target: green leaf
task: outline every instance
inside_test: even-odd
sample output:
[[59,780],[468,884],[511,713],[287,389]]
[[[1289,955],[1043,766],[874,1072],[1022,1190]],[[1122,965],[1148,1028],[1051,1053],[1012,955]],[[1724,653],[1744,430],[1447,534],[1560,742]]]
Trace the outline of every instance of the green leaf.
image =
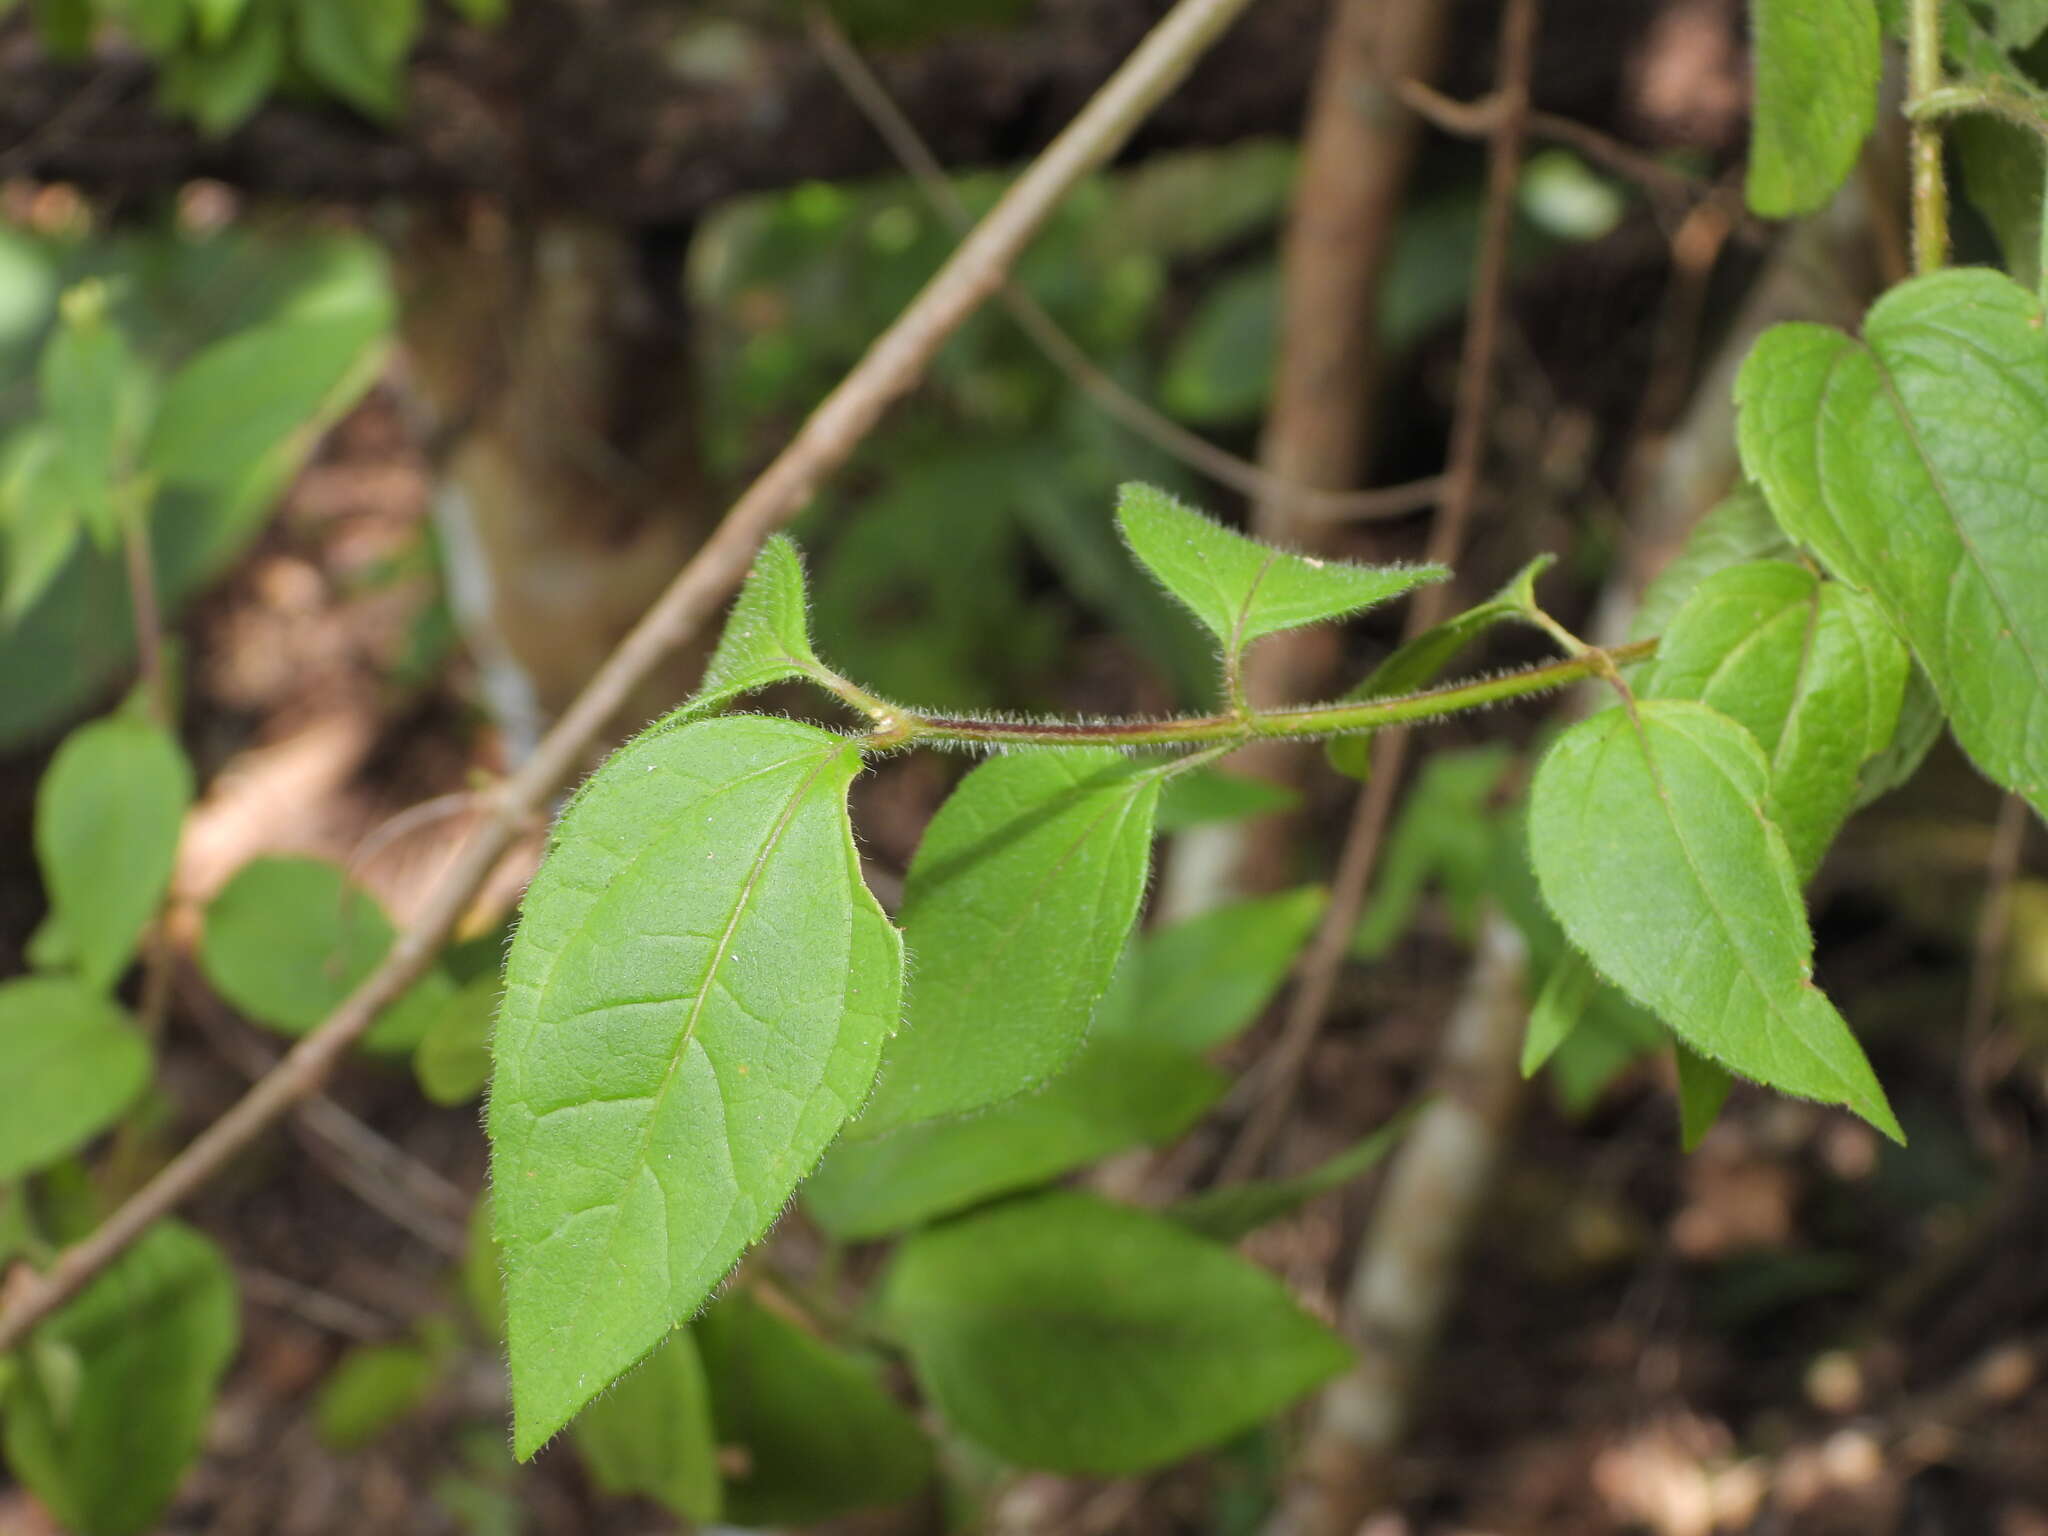
[[56,57],[72,60],[83,59],[90,50],[94,21],[91,0],[31,0],[32,12],[38,38],[49,52]]
[[285,28],[282,7],[267,0],[251,0],[238,26],[220,46],[180,50],[162,61],[159,90],[165,107],[191,117],[208,137],[222,138],[243,124],[260,107],[278,81],[285,62]]
[[414,1075],[427,1099],[437,1104],[454,1105],[469,1102],[481,1093],[489,1078],[491,1028],[501,995],[498,976],[491,974],[474,978],[457,989],[433,1015],[413,1052]]
[[1425,889],[1432,883],[1440,885],[1458,932],[1469,937],[1475,930],[1481,907],[1494,883],[1492,867],[1497,851],[1497,800],[1514,754],[1507,746],[1497,745],[1432,755],[1403,799],[1400,815],[1387,838],[1373,894],[1351,941],[1352,953],[1365,961],[1381,958],[1408,927]]
[[202,350],[176,371],[168,381],[143,454],[143,465],[169,485],[223,491],[267,501],[325,424],[337,399],[353,397],[381,364],[390,315],[382,305],[350,305],[293,315],[236,333]]
[[[211,1243],[182,1224],[164,1220],[155,1226],[40,1330],[25,1358],[29,1365],[5,1405],[4,1446],[10,1470],[74,1536],[135,1536],[153,1528],[199,1449],[216,1387],[236,1349],[238,1326],[235,1286],[228,1265]],[[67,1362],[59,1374],[40,1365],[54,1356]]]
[[505,1335],[504,1292],[499,1251],[493,1235],[494,1221],[491,1198],[487,1189],[472,1207],[464,1252],[459,1269],[458,1278],[462,1296],[479,1328],[493,1341],[502,1343]]
[[1589,962],[1575,951],[1565,954],[1551,967],[1532,1004],[1519,1066],[1525,1078],[1532,1076],[1548,1062],[1577,1029],[1602,983]]
[[1785,217],[1818,209],[1845,179],[1874,124],[1881,63],[1879,20],[1874,0],[1750,0],[1752,48],[1755,65],[1755,102],[1746,193],[1752,210],[1769,217]]
[[1014,1202],[914,1235],[904,1243],[886,1280],[882,1301],[886,1322],[904,1342],[921,1383],[952,1426],[1013,1464],[1084,1474],[1123,1475],[1158,1467],[1247,1430],[1346,1368],[1351,1353],[1333,1333],[1303,1313],[1273,1276],[1163,1218],[1076,1193],[1056,1192]]
[[1640,640],[1660,636],[1699,583],[1721,569],[1758,560],[1774,560],[1792,556],[1796,549],[1777,524],[1760,489],[1747,482],[1708,511],[1693,528],[1679,551],[1648,585],[1631,626],[1631,639]]
[[803,567],[794,541],[778,533],[763,545],[732,609],[696,694],[684,707],[678,718],[687,719],[712,714],[734,699],[777,682],[812,675],[821,669],[810,640]]
[[1327,905],[1327,891],[1320,886],[1306,886],[1282,893],[1230,903],[1147,935],[1136,950],[1129,980],[1136,994],[1128,1010],[1105,1010],[1097,1029],[1157,1044],[1170,1044],[1191,1053],[1210,1049],[1236,1036],[1254,1021],[1287,976]]
[[[220,995],[252,1019],[289,1035],[303,1035],[325,1020],[383,960],[394,938],[390,922],[373,896],[349,884],[340,867],[315,858],[258,858],[243,866],[207,907],[200,951],[201,968]],[[454,990],[445,975],[432,970],[390,1008],[363,1039],[366,1050],[409,1053]]]
[[1178,774],[1167,782],[1159,799],[1155,821],[1157,834],[1164,837],[1193,826],[1271,815],[1293,809],[1301,803],[1300,791],[1279,784],[1206,766]]
[[691,1331],[678,1328],[642,1363],[587,1406],[574,1422],[571,1434],[597,1488],[610,1496],[645,1496],[688,1522],[711,1522],[720,1518],[721,1506],[718,1449],[704,1367]]
[[346,1353],[322,1382],[314,1404],[314,1422],[321,1441],[332,1450],[348,1454],[369,1444],[412,1414],[430,1395],[440,1374],[440,1362],[419,1345],[406,1343],[356,1347]]
[[[250,5],[250,0],[184,0],[195,22],[199,39],[207,47],[218,46],[231,35]],[[339,0],[341,9],[353,4],[355,0]]]
[[1706,706],[1684,701],[1648,701],[1583,720],[1562,735],[1546,755],[1531,789],[1530,848],[1542,891],[1573,943],[1607,976],[1696,1049],[1730,1069],[1792,1094],[1845,1105],[1897,1140],[1901,1133],[1879,1085],[1847,1025],[1810,979],[1812,945],[1793,864],[1781,832],[1762,814],[1770,767],[1749,732]]
[[1999,118],[1972,114],[1945,124],[1945,134],[1955,153],[1967,199],[1984,218],[1997,242],[2008,274],[2024,287],[2033,289],[2038,283],[2044,167],[2042,140],[2035,132]]
[[1030,751],[985,762],[966,777],[930,822],[908,872],[901,915],[914,975],[905,1026],[884,1050],[881,1081],[852,1133],[868,1137],[998,1103],[1043,1082],[1074,1057],[1116,966],[1143,894],[1162,768],[1093,749]]
[[60,322],[44,347],[39,364],[39,389],[44,415],[55,436],[55,459],[51,469],[80,522],[104,548],[114,547],[120,539],[125,486],[148,409],[146,379],[124,336],[109,315],[105,285],[91,280],[63,295]]
[[117,8],[123,26],[145,52],[160,61],[181,47],[186,42],[191,18],[186,0],[121,0]]
[[[1546,553],[1530,561],[1491,599],[1427,630],[1400,646],[1343,697],[1350,701],[1411,693],[1428,687],[1471,642],[1490,629],[1504,622],[1525,621],[1536,608],[1533,583],[1556,558]],[[1371,731],[1332,740],[1326,747],[1327,758],[1338,771],[1363,782],[1371,769]]]
[[764,1307],[746,1292],[723,1297],[697,1325],[719,1444],[739,1448],[741,1469],[727,1475],[724,1519],[741,1526],[808,1526],[852,1512],[911,1499],[930,1483],[934,1469],[931,1447],[913,1417],[885,1391],[872,1364],[833,1347]]
[[50,921],[57,946],[88,985],[105,990],[120,978],[160,903],[171,877],[183,818],[193,794],[192,773],[178,744],[159,726],[118,716],[88,724],[65,738],[38,788],[35,824],[36,851],[50,899]]
[[493,27],[500,23],[506,15],[509,0],[452,0],[455,10],[466,20],[474,25],[482,27]]
[[1718,1116],[1732,1086],[1732,1079],[1724,1068],[1691,1050],[1681,1041],[1675,1044],[1683,1148],[1689,1152],[1697,1149]]
[[1957,269],[1898,285],[1870,311],[1861,343],[1820,325],[1779,325],[1757,342],[1738,379],[1741,454],[1786,530],[1817,553],[1833,574],[1878,598],[1942,699],[1958,742],[1986,774],[2048,815],[2048,546],[2035,474],[2048,458],[2048,344],[2040,302],[2004,277],[1981,269]]
[[1246,1183],[1207,1190],[1174,1203],[1164,1214],[1188,1230],[1216,1242],[1233,1243],[1264,1226],[1289,1215],[1314,1198],[1345,1186],[1377,1166],[1410,1128],[1427,1103],[1416,1103],[1402,1110],[1383,1127],[1354,1146],[1301,1175],[1279,1180]]
[[2048,27],[2048,0],[1979,0],[1990,13],[1993,35],[2001,46],[2010,50],[2024,49],[2036,41]]
[[582,1406],[689,1318],[748,1246],[764,1233],[871,1084],[882,1039],[898,1015],[900,940],[861,882],[844,800],[861,758],[849,740],[791,721],[739,715],[647,732],[616,754],[571,802],[532,886],[509,954],[489,1113],[497,1234],[506,1266],[516,1454],[527,1458]]
[[1889,744],[1861,768],[1855,808],[1860,808],[1909,782],[1945,728],[1946,718],[1938,695],[1917,666],[1910,668],[1894,734]]
[[0,1118],[0,1181],[16,1178],[58,1159],[113,1124],[148,1082],[151,1054],[147,1043],[119,1005],[67,978],[30,976],[0,983],[0,1061],[5,1063],[8,1109]]
[[295,8],[295,55],[313,78],[343,100],[373,118],[383,121],[398,116],[404,65],[419,30],[421,16],[419,0],[299,0]]
[[48,423],[36,423],[8,440],[0,466],[0,553],[4,553],[4,567],[0,567],[0,626],[12,625],[37,602],[71,556],[82,528],[77,507],[66,486],[58,436]]
[[1274,342],[1279,311],[1280,275],[1277,262],[1269,260],[1224,276],[1204,293],[1179,336],[1162,374],[1159,397],[1165,408],[1184,421],[1210,426],[1255,419],[1265,407],[1271,390]]
[[1387,601],[1423,584],[1445,579],[1450,573],[1443,566],[1362,566],[1286,552],[1249,539],[1184,506],[1160,490],[1132,482],[1121,489],[1117,516],[1122,532],[1141,563],[1214,634],[1233,663],[1251,641],[1276,632],[1341,618]]
[[1101,1033],[1085,1047],[1069,1068],[1036,1093],[1023,1095],[969,1118],[915,1125],[878,1140],[846,1140],[834,1147],[804,1188],[805,1205],[820,1226],[842,1242],[864,1239],[908,1228],[1007,1192],[1027,1188],[1132,1146],[1163,1144],[1176,1138],[1222,1095],[1228,1079],[1180,1047]]
[[1659,698],[1698,699],[1749,729],[1771,762],[1766,814],[1782,831],[1802,879],[1809,878],[1857,799],[1860,767],[1892,743],[1911,662],[1873,600],[1787,561],[1761,561],[1720,570],[1700,583],[1671,623],[1658,651],[1652,691]]
[[1001,1194],[1037,1184],[1131,1146],[1164,1144],[1178,1136],[1222,1094],[1226,1080],[1198,1056],[1248,1027],[1286,976],[1322,911],[1327,894],[1317,886],[1235,903],[1144,937],[1128,951],[1095,1015],[1093,1035],[1070,1067],[1037,1092],[1017,1097],[969,1118],[911,1126],[877,1141],[846,1140],[832,1150],[803,1190],[807,1206],[819,1224],[839,1239],[853,1240],[907,1228]]

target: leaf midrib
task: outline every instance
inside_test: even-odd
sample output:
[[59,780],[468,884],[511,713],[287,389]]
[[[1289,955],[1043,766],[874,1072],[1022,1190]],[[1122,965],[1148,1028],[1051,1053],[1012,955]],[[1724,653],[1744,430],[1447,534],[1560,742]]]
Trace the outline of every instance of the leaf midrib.
[[[1771,990],[1760,980],[1742,946],[1735,942],[1728,916],[1702,873],[1673,805],[1656,754],[1651,750],[1646,727],[1631,707],[1629,716],[1659,801],[1690,875],[1743,973],[1771,1019],[1781,1025],[1784,1034],[1841,1085],[1845,1105],[1854,1101],[1837,1068],[1806,1041],[1788,1016],[1780,1010]],[[1716,772],[1741,792],[1717,762],[1712,763]],[[1688,736],[1688,743],[1712,762],[1711,756]],[[1761,820],[1762,812],[1748,806]]]

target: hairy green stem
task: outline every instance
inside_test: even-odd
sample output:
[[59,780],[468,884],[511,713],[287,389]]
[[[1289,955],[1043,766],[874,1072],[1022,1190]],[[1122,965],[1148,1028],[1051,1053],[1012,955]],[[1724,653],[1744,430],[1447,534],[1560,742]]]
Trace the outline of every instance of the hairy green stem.
[[1940,84],[1907,103],[1906,116],[1917,126],[1973,114],[1990,115],[2048,141],[2048,99],[2003,77],[1992,77],[1977,82]]
[[1938,271],[1947,263],[1949,247],[1947,190],[1944,173],[1940,114],[1925,111],[1925,103],[1939,100],[1944,88],[1941,37],[1941,0],[1911,0],[1908,41],[1908,115],[1911,120],[1910,153],[1914,268],[1920,274]]
[[1652,639],[1607,650],[1595,650],[1524,670],[1405,695],[1264,710],[1155,720],[1069,721],[1019,721],[931,715],[893,707],[867,743],[878,750],[920,745],[1112,746],[1126,748],[1227,747],[1264,739],[1321,739],[1449,715],[1546,692],[1648,657],[1658,643]]

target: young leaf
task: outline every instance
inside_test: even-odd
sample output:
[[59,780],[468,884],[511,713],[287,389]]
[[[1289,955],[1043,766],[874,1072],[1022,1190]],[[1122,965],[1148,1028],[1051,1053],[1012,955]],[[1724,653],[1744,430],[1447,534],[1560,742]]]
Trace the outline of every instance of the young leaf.
[[808,1526],[856,1511],[910,1499],[930,1483],[933,1471],[931,1447],[914,1419],[886,1392],[869,1363],[821,1341],[769,1310],[742,1291],[713,1305],[696,1328],[710,1390],[718,1443],[744,1451],[743,1467],[727,1480],[725,1519],[741,1526]]
[[1969,116],[1949,124],[1945,135],[1953,151],[1970,204],[1982,215],[1998,243],[2006,272],[2025,288],[2035,288],[2039,278],[2044,160],[2041,136],[2014,122],[1989,116]]
[[1379,1164],[1405,1134],[1426,1104],[1418,1103],[1405,1108],[1380,1129],[1346,1151],[1300,1175],[1280,1180],[1246,1183],[1207,1190],[1174,1203],[1164,1214],[1193,1233],[1217,1242],[1234,1243],[1259,1228],[1287,1216],[1311,1200],[1354,1181]]
[[1810,876],[1857,798],[1859,769],[1893,740],[1910,662],[1873,600],[1789,562],[1763,561],[1723,569],[1701,582],[1673,620],[1658,650],[1652,690],[1659,698],[1696,699],[1748,728],[1771,762],[1771,783],[1765,812],[1784,834],[1802,880]]
[[30,976],[0,983],[0,1061],[5,1063],[8,1109],[0,1117],[0,1182],[18,1177],[69,1153],[114,1122],[147,1083],[150,1070],[150,1048],[118,1004],[66,978]]
[[[317,1026],[381,963],[395,936],[388,919],[373,896],[349,884],[341,868],[320,859],[255,858],[238,871],[207,907],[200,951],[201,968],[220,995],[248,1017],[289,1035],[302,1035]],[[412,1051],[454,992],[452,982],[438,970],[430,971],[384,1014],[362,1042],[372,1052]]]
[[328,0],[298,0],[295,37],[297,57],[320,84],[368,116],[384,121],[396,116],[400,107],[404,65],[421,21],[419,0],[353,0],[341,5]]
[[2040,301],[2002,276],[1980,269],[1956,269],[1901,283],[1870,310],[1861,342],[1815,325],[1779,325],[1757,342],[1738,379],[1741,454],[1789,534],[1816,551],[1832,573],[1877,597],[1941,697],[1957,741],[1984,772],[2048,816],[2048,538],[2044,538],[2035,466],[2048,435],[2048,343]]
[[1692,529],[1683,546],[1648,585],[1630,628],[1631,639],[1660,637],[1698,584],[1716,572],[1741,563],[1793,557],[1797,551],[1773,517],[1769,505],[1758,487],[1745,483],[1709,510]]
[[1860,769],[1854,809],[1859,809],[1909,782],[1945,729],[1946,717],[1939,698],[1923,672],[1916,665],[1910,668],[1892,741]]
[[1220,1096],[1226,1081],[1197,1054],[1229,1039],[1251,1023],[1284,979],[1327,899],[1320,887],[1237,902],[1144,937],[1129,949],[1095,1014],[1093,1035],[1070,1067],[1037,1092],[1009,1100],[973,1117],[912,1126],[878,1141],[843,1140],[828,1155],[803,1192],[810,1212],[832,1235],[848,1241],[907,1228],[1009,1191],[1029,1187],[1128,1147],[1169,1142]]
[[1327,904],[1327,891],[1319,886],[1305,886],[1272,895],[1233,902],[1147,935],[1135,949],[1129,978],[1119,976],[1119,986],[1131,984],[1134,994],[1128,1009],[1105,1009],[1097,1027],[1101,1031],[1199,1053],[1225,1043],[1250,1025],[1281,986]]
[[1407,928],[1425,889],[1433,882],[1440,886],[1459,932],[1471,934],[1494,878],[1492,866],[1497,853],[1497,798],[1514,754],[1503,744],[1433,754],[1404,798],[1400,815],[1388,837],[1373,894],[1352,938],[1351,951],[1362,960],[1380,959]]
[[490,1066],[489,1041],[500,996],[499,978],[493,974],[473,978],[456,990],[434,1014],[412,1055],[414,1076],[426,1098],[437,1104],[452,1105],[469,1102],[480,1094],[488,1081]]
[[1679,1040],[1675,1047],[1683,1148],[1689,1152],[1697,1149],[1718,1116],[1732,1086],[1732,1080],[1725,1068],[1695,1052]]
[[732,609],[696,695],[683,707],[683,719],[712,714],[734,699],[777,682],[809,675],[820,669],[808,631],[807,601],[801,560],[794,542],[780,533],[770,538],[762,547]]
[[153,1528],[199,1448],[217,1386],[236,1349],[238,1325],[235,1285],[227,1263],[210,1242],[180,1223],[161,1221],[41,1329],[4,1407],[4,1449],[11,1472],[76,1536],[136,1536]]
[[35,846],[50,899],[51,942],[88,985],[105,990],[120,978],[161,901],[171,875],[183,819],[193,793],[191,770],[177,743],[160,727],[138,720],[111,717],[74,730],[59,749],[37,790]]
[[140,369],[124,337],[107,312],[109,299],[103,284],[89,281],[63,295],[60,323],[44,347],[39,363],[39,387],[44,416],[55,433],[57,474],[80,521],[104,548],[116,545],[120,536],[122,486],[132,467],[142,420],[147,416]]
[[1036,1093],[1024,1094],[972,1117],[914,1125],[878,1140],[844,1140],[832,1149],[804,1188],[805,1205],[819,1225],[842,1242],[864,1239],[908,1228],[1007,1192],[1030,1187],[1134,1145],[1162,1145],[1178,1136],[1225,1091],[1226,1077],[1182,1048],[1098,1032],[1069,1068]]
[[615,755],[572,801],[527,896],[507,967],[489,1112],[497,1234],[504,1256],[517,1455],[528,1457],[586,1403],[695,1312],[744,1250],[764,1233],[871,1084],[883,1034],[896,1018],[902,966],[897,936],[860,881],[844,800],[861,758],[850,741],[796,722],[737,715],[646,733]]
[[1018,1465],[1084,1474],[1125,1475],[1169,1463],[1253,1426],[1347,1367],[1351,1353],[1335,1335],[1301,1311],[1282,1285],[1267,1273],[1161,1217],[1076,1193],[1056,1192],[1014,1202],[914,1235],[903,1244],[885,1283],[884,1318],[907,1347],[918,1379],[954,1428]]
[[914,967],[907,1023],[885,1049],[880,1082],[852,1133],[871,1136],[997,1103],[1044,1081],[1074,1057],[1116,966],[1142,896],[1161,770],[1102,748],[1027,752],[985,762],[966,777],[930,822],[907,875],[901,918]]
[[1301,803],[1300,791],[1268,781],[1204,766],[1181,773],[1168,781],[1160,797],[1156,817],[1156,832],[1163,837],[1194,826],[1275,814],[1293,809]]
[[[1428,687],[1471,642],[1498,624],[1526,619],[1535,608],[1534,582],[1556,557],[1545,554],[1530,561],[1491,599],[1427,630],[1399,647],[1344,696],[1348,700],[1363,700],[1412,692]],[[1333,739],[1325,749],[1331,765],[1348,776],[1364,781],[1370,770],[1372,733],[1366,732]]]
[[249,6],[230,36],[220,46],[180,50],[163,61],[159,89],[164,107],[189,115],[208,137],[224,137],[256,112],[277,82],[285,64],[285,13],[281,5],[257,4]]
[[1232,663],[1250,642],[1268,634],[1348,616],[1450,574],[1442,566],[1366,567],[1282,551],[1247,538],[1182,505],[1155,488],[1131,482],[1120,490],[1118,525],[1138,558],[1217,638]]
[[1541,889],[1571,940],[1606,975],[1704,1055],[1787,1093],[1845,1105],[1897,1140],[1901,1134],[1881,1088],[1845,1022],[1810,980],[1811,941],[1793,864],[1781,833],[1763,814],[1770,767],[1750,734],[1711,708],[1687,701],[1647,701],[1596,715],[1565,732],[1547,753],[1532,787],[1528,832]]
[[441,1363],[426,1349],[415,1343],[399,1343],[358,1347],[345,1354],[322,1383],[314,1405],[314,1422],[321,1441],[331,1449],[347,1454],[366,1446],[412,1414],[431,1393],[441,1372]]
[[77,507],[67,489],[58,434],[48,423],[34,423],[12,436],[0,450],[0,625],[10,625],[30,610],[62,569],[78,543],[81,530]]
[[2025,49],[2035,42],[2048,27],[2048,0],[1990,0],[1986,8],[1989,12],[1993,35],[1998,44],[2009,50]]
[[1755,65],[1755,101],[1746,193],[1752,210],[1769,217],[1785,217],[1818,209],[1845,179],[1874,124],[1881,65],[1879,18],[1874,0],[1750,0],[1752,48]]
[[1569,951],[1552,965],[1532,1004],[1519,1066],[1524,1077],[1531,1077],[1549,1061],[1580,1025],[1594,996],[1603,983],[1588,961],[1576,951]]
[[385,302],[362,302],[351,292],[346,304],[316,305],[234,333],[198,352],[169,378],[143,450],[143,466],[167,485],[222,493],[242,504],[264,505],[294,467],[325,420],[357,394],[382,364],[391,315]]
[[582,1411],[570,1433],[598,1489],[609,1495],[648,1497],[688,1522],[716,1522],[722,1510],[717,1446],[704,1367],[692,1332],[678,1328],[640,1365]]

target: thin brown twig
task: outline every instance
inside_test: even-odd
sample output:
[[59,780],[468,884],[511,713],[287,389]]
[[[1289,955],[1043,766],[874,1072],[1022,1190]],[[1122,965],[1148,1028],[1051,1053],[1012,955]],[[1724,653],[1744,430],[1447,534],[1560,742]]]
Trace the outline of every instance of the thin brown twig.
[[238,1265],[235,1272],[239,1291],[253,1304],[291,1315],[315,1327],[360,1342],[374,1342],[390,1338],[400,1332],[400,1324],[344,1298],[319,1290],[257,1266]]
[[[459,1257],[466,1249],[466,1226],[473,1199],[423,1161],[411,1156],[323,1093],[313,1093],[294,1108],[291,1119],[307,1145],[342,1184],[385,1217],[448,1257]],[[219,1055],[253,1083],[275,1069],[278,1057],[235,1027],[227,1012],[212,994],[187,974],[186,1009]]]
[[[1661,160],[1576,119],[1540,110],[1527,110],[1523,119],[1527,134],[1574,149],[1654,195],[1679,203],[1722,198],[1726,191],[1704,177]],[[1415,79],[1396,82],[1393,90],[1407,107],[1439,130],[1456,137],[1476,139],[1492,137],[1505,115],[1505,99],[1498,91],[1471,102],[1460,102]]]
[[[167,734],[176,730],[173,690],[169,676],[148,517],[148,500],[132,490],[122,516],[122,542],[143,701],[150,721]],[[142,949],[143,972],[136,1016],[137,1029],[152,1042],[162,1033],[168,1013],[176,954],[174,942],[167,924],[168,904],[162,899],[144,937]]]
[[[1015,279],[1006,279],[997,294],[998,301],[1043,355],[1107,415],[1155,447],[1218,484],[1245,496],[1285,504],[1291,511],[1314,521],[1351,522],[1384,519],[1412,513],[1431,505],[1441,493],[1441,477],[1433,476],[1397,485],[1358,491],[1328,491],[1278,476],[1188,430],[1130,392],[1093,362],[1078,342]],[[973,222],[940,162],[836,21],[821,7],[812,3],[805,12],[816,51],[934,208],[957,228],[965,230]]]
[[990,295],[1039,225],[1075,183],[1108,159],[1250,0],[1179,0],[1066,128],[1032,164],[734,504],[702,546],[596,673],[519,771],[498,788],[490,814],[458,854],[377,969],[330,1016],[95,1231],[58,1255],[48,1269],[17,1286],[0,1317],[0,1351],[10,1348],[167,1214],[209,1181],[237,1152],[318,1087],[378,1014],[425,970],[521,827],[576,768],[633,691],[673,649],[703,627],[741,581],[765,538],[799,512],[820,480],[847,459],[892,402],[915,385],[943,341]]
[[[1536,23],[1535,0],[1509,0],[1503,20],[1494,99],[1505,104],[1497,113],[1490,142],[1480,250],[1473,277],[1441,507],[1426,547],[1425,562],[1455,565],[1479,494],[1508,269],[1508,246],[1524,142]],[[1226,1183],[1252,1176],[1263,1162],[1293,1109],[1303,1068],[1330,1007],[1386,828],[1407,751],[1407,731],[1397,728],[1379,732],[1373,739],[1367,782],[1357,798],[1322,919],[1301,964],[1280,1034],[1262,1072],[1259,1096],[1217,1176]],[[1449,586],[1423,588],[1409,609],[1403,635],[1410,639],[1443,620],[1450,602]]]

